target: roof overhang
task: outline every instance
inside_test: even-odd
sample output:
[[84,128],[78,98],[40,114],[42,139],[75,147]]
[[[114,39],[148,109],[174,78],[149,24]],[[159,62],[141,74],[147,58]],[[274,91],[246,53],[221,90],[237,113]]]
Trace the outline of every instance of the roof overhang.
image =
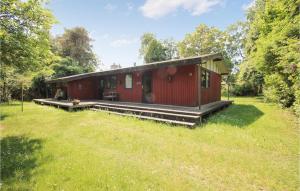
[[229,73],[229,71],[225,65],[223,61],[223,57],[221,53],[216,53],[214,54],[210,54],[192,57],[176,59],[164,61],[150,63],[138,66],[123,68],[111,70],[96,72],[86,73],[75,75],[68,76],[54,79],[47,80],[47,84],[48,83],[67,82],[81,79],[89,77],[103,76],[116,74],[123,73],[127,73],[136,71],[140,71],[165,67],[181,66],[188,65],[203,64],[211,61],[214,62],[218,63],[218,67],[220,67],[220,74],[225,74]]

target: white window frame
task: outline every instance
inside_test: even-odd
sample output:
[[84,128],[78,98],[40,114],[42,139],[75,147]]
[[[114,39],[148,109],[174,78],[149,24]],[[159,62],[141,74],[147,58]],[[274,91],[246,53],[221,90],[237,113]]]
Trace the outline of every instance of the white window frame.
[[126,74],[125,77],[125,89],[132,89],[133,85],[133,75],[131,74]]

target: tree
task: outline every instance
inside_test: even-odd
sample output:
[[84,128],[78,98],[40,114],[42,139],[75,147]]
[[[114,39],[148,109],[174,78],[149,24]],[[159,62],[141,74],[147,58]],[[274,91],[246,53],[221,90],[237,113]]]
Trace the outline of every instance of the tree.
[[159,61],[163,61],[167,59],[166,52],[165,52],[166,50],[162,44],[162,43],[157,40],[152,40],[154,41],[151,41],[148,47],[146,54],[144,55],[144,59],[146,63],[156,62]]
[[226,39],[225,46],[226,52],[229,57],[230,58],[234,68],[235,72],[238,70],[240,64],[244,61],[245,57],[245,54],[244,49],[245,51],[246,36],[248,29],[248,22],[243,22],[239,21],[229,26],[225,31],[226,35]]
[[177,44],[173,39],[158,40],[153,33],[145,33],[141,38],[141,43],[140,54],[144,59],[145,63],[147,63],[161,61],[173,59],[178,57],[178,53]]
[[178,58],[179,54],[178,51],[177,44],[174,39],[170,38],[172,39],[167,39],[163,41],[163,45],[165,48],[166,60],[175,59],[173,58]]
[[50,11],[44,8],[42,0],[29,1],[11,0],[2,0],[0,3],[0,40],[1,44],[0,48],[1,56],[1,96],[1,101],[7,101],[10,97],[14,88],[20,89],[15,81],[22,78],[16,78],[15,75],[23,75],[38,71],[50,64],[53,57],[53,55],[50,50],[49,37],[49,31],[52,25],[55,21]]
[[180,42],[178,43],[179,53],[181,57],[186,57],[195,56],[214,53],[222,53],[224,58],[225,58],[225,62],[230,68],[232,67],[230,58],[226,51],[226,37],[227,39],[226,33],[221,31],[218,29],[214,27],[209,27],[204,24],[200,24],[193,33],[187,34],[184,39]]
[[72,75],[80,74],[85,72],[83,67],[78,63],[78,61],[71,59],[73,58],[67,57],[65,58],[63,58],[57,63],[52,66],[54,73],[52,77],[57,78]]
[[[257,71],[260,71],[264,76],[265,84],[264,91],[265,99],[276,102],[285,107],[289,107],[296,104],[300,104],[300,82],[300,65],[299,40],[299,24],[300,18],[298,4],[296,0],[257,0],[252,8],[248,11],[247,18],[249,25],[249,31],[247,35],[246,46],[246,51],[247,63],[251,63]],[[299,107],[300,105],[295,106]]]
[[143,56],[145,63],[149,63],[153,62],[166,60],[166,50],[162,43],[158,40],[156,38],[154,34],[150,33],[145,33],[141,38],[141,42],[140,55]]
[[60,56],[64,58],[69,57],[73,59],[74,61],[78,62],[78,65],[83,68],[83,72],[90,72],[94,71],[97,65],[97,61],[96,56],[92,49],[92,44],[91,46],[92,39],[90,38],[88,33],[86,29],[82,27],[76,27],[72,29],[66,29],[63,35],[56,38],[53,43],[53,49],[57,51]]

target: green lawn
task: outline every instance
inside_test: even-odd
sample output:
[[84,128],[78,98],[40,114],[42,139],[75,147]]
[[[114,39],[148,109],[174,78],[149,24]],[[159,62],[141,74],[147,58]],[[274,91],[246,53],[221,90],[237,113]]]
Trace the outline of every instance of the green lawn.
[[100,112],[87,111],[69,112],[51,107],[25,103],[25,112],[21,113],[19,104],[1,105],[1,168],[2,190],[68,190],[72,191],[81,190],[206,190],[298,190],[300,186],[299,177],[299,128],[296,124],[296,118],[290,113],[281,109],[274,105],[264,103],[258,98],[235,98],[235,104],[211,117],[205,124],[194,129],[123,117]]

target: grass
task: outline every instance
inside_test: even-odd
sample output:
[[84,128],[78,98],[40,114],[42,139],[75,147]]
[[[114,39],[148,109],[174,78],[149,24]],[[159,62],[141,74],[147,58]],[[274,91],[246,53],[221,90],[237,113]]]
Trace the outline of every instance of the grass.
[[20,104],[9,105],[1,105],[1,116],[0,120],[1,134],[1,190],[8,190],[119,190],[286,190],[299,190],[300,185],[299,176],[299,128],[296,123],[296,119],[292,114],[273,105],[264,103],[259,98],[236,98],[234,105],[212,116],[205,124],[194,129],[147,121],[111,115],[105,113],[88,111],[69,112],[51,107],[25,103],[24,112],[20,112]]

